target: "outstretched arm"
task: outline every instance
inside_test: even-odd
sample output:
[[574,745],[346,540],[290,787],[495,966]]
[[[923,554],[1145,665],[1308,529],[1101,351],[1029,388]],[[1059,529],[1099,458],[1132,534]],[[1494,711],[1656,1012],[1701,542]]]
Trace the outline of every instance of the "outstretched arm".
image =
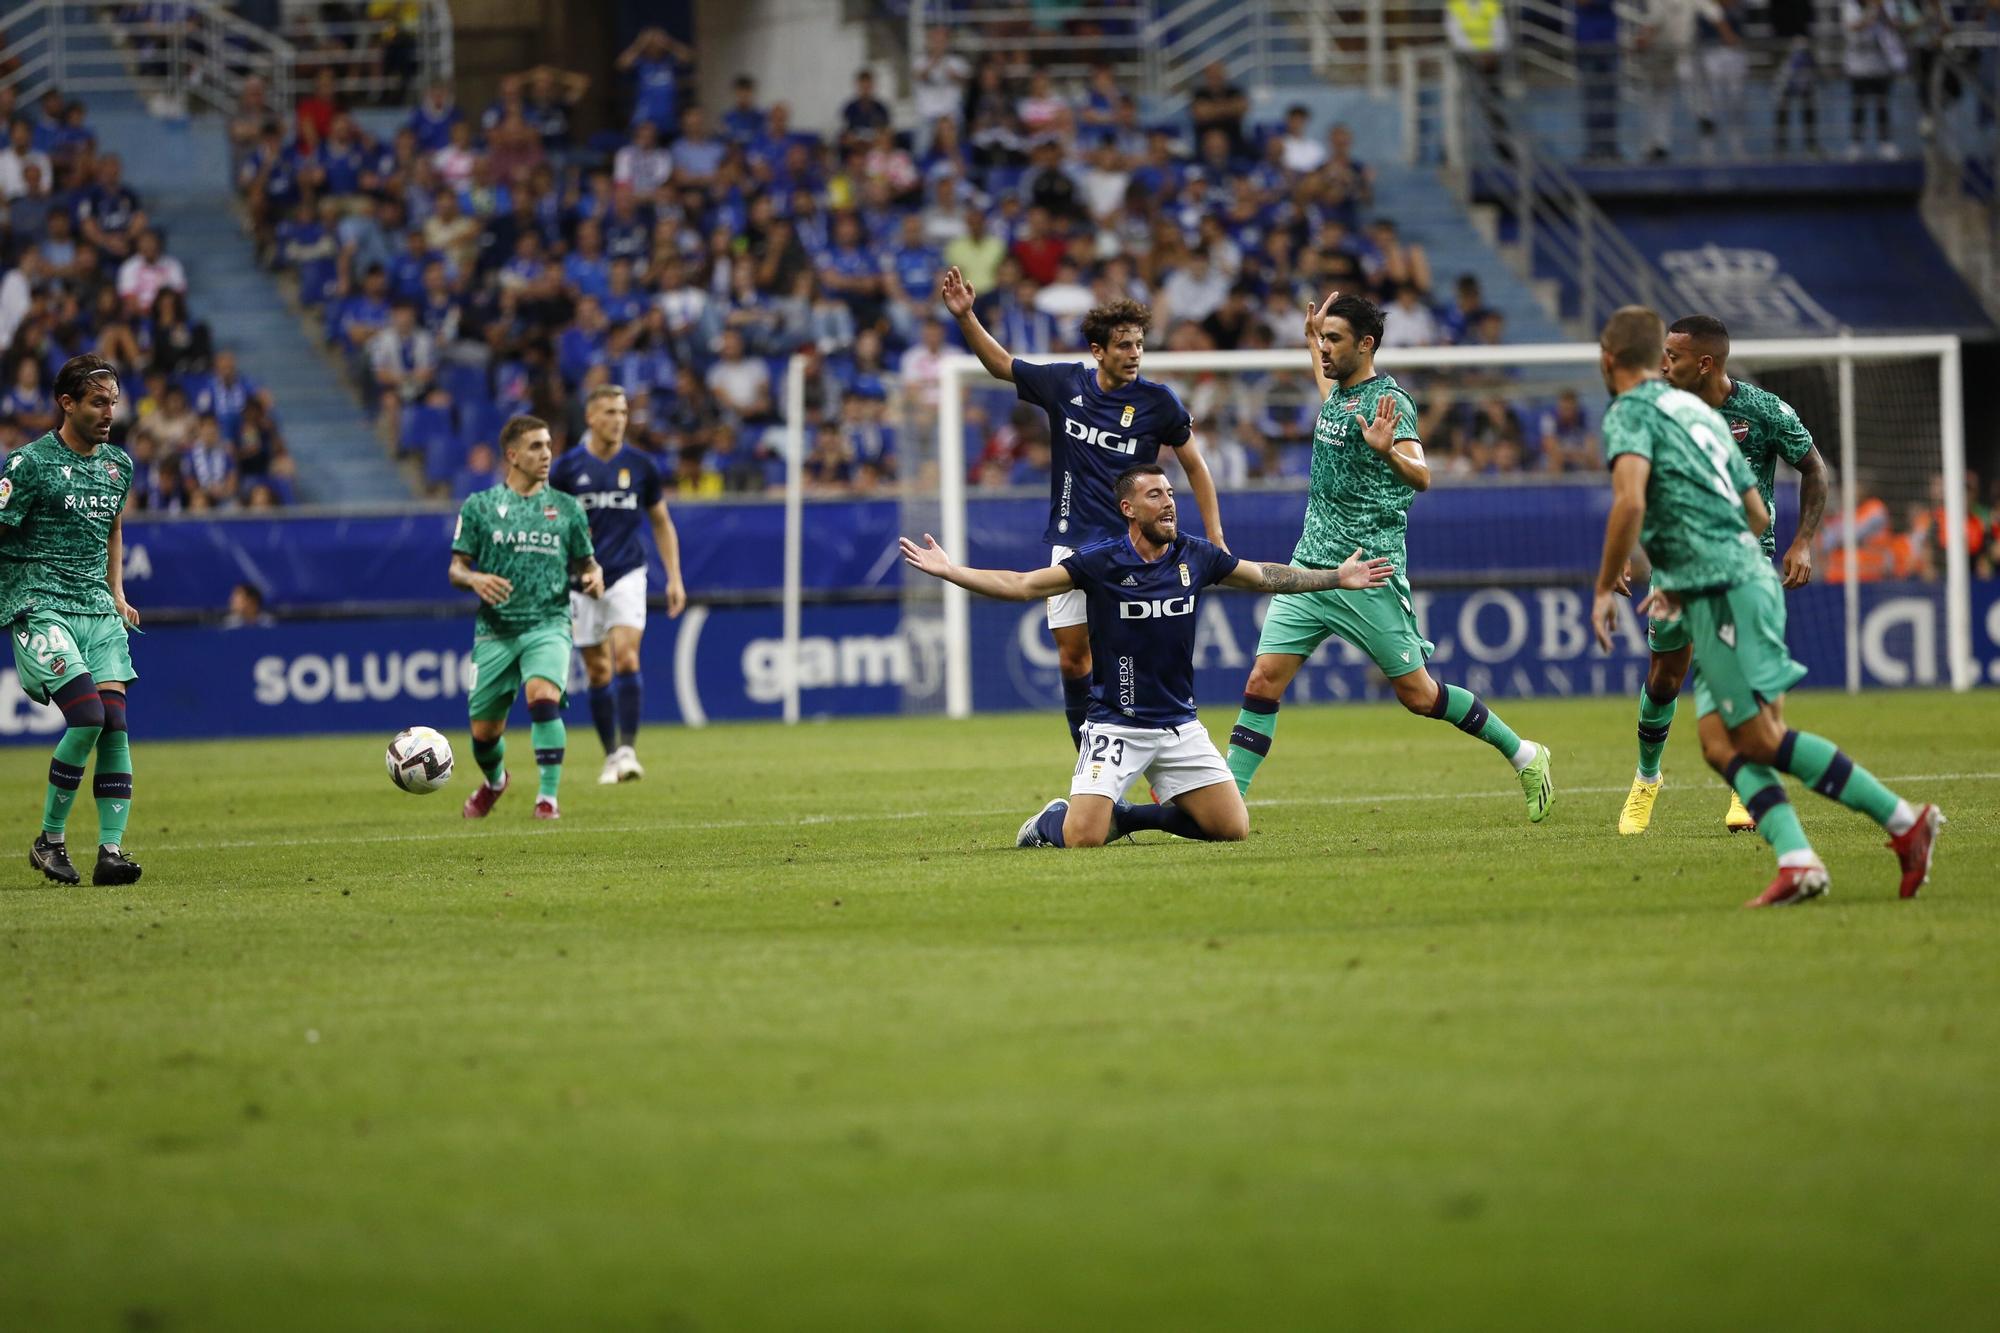
[[1829,470],[1822,455],[1815,447],[1803,457],[1796,466],[1800,479],[1800,513],[1797,531],[1782,561],[1782,583],[1787,590],[1809,584],[1813,573],[1813,549],[1823,516],[1829,490]]
[[1367,558],[1359,547],[1336,569],[1310,569],[1291,565],[1240,560],[1233,571],[1220,581],[1222,586],[1275,593],[1292,593],[1322,591],[1335,588],[1359,589],[1386,586],[1395,573],[1393,562],[1386,557]]
[[898,539],[906,564],[925,573],[982,595],[1002,600],[1026,601],[1053,596],[1072,590],[1074,584],[1068,571],[1057,565],[1025,572],[972,569],[955,564],[927,532],[921,546],[907,538]]
[[940,286],[940,299],[954,318],[970,349],[992,376],[1010,384],[1014,379],[1011,354],[994,339],[979,320],[973,308],[976,295],[958,267],[953,266],[945,273]]

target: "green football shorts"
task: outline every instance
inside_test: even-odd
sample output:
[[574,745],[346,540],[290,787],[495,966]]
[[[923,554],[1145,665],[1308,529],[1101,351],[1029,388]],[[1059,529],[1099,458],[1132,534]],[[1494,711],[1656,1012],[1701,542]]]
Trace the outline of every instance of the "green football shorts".
[[137,678],[129,652],[127,627],[117,615],[30,610],[12,625],[14,657],[22,690],[34,701],[45,704],[69,681],[88,672],[97,684],[127,683]]
[[1651,652],[1664,655],[1676,652],[1687,647],[1691,642],[1691,636],[1685,616],[1670,620],[1650,619],[1648,625],[1648,642]]
[[515,697],[527,679],[543,677],[563,690],[562,704],[566,707],[572,640],[568,619],[502,637],[476,637],[473,652],[473,675],[469,690],[468,714],[475,721],[505,717]]
[[1419,634],[1407,579],[1399,573],[1386,586],[1357,590],[1340,589],[1276,595],[1271,601],[1261,632],[1256,653],[1309,657],[1329,636],[1338,636],[1369,656],[1387,677],[1394,678],[1422,668],[1435,647]]
[[1786,614],[1783,591],[1776,575],[1768,570],[1734,587],[1683,596],[1683,619],[1693,640],[1698,718],[1719,711],[1726,725],[1733,728],[1753,718],[1763,702],[1777,699],[1804,678],[1807,669],[1791,657],[1785,640]]

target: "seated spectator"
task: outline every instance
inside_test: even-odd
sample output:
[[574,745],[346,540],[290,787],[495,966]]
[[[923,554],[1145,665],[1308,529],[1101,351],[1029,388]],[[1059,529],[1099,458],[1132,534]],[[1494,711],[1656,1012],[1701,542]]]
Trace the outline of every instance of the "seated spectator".
[[456,103],[452,87],[447,80],[435,80],[428,86],[422,99],[410,115],[407,126],[414,134],[418,148],[427,153],[437,152],[451,142],[452,127],[464,121],[463,113]]
[[183,292],[175,288],[163,288],[156,296],[149,311],[138,322],[137,343],[147,354],[149,368],[173,378],[207,371],[212,357],[211,333],[206,324],[190,319]]
[[843,104],[840,112],[844,140],[866,141],[872,139],[876,130],[892,125],[889,107],[875,95],[875,79],[872,70],[864,68],[856,72],[854,80],[854,96]]
[[1439,314],[1439,326],[1447,341],[1452,344],[1464,344],[1470,340],[1473,328],[1485,311],[1481,287],[1475,274],[1461,274],[1455,283],[1453,304]]
[[35,357],[22,357],[17,362],[13,381],[0,401],[0,418],[10,422],[25,438],[32,439],[54,429],[60,420],[53,397],[43,382],[41,364]]
[[[430,163],[444,184],[455,190],[460,189],[471,180],[475,162],[479,156],[471,125],[461,120],[449,126],[447,144],[431,154]],[[513,124],[525,126],[521,110],[517,107],[510,110],[508,114]]]
[[1554,406],[1543,413],[1539,424],[1540,452],[1539,465],[1542,470],[1553,472],[1596,472],[1603,467],[1598,439],[1593,431],[1575,390],[1566,388],[1560,393]]
[[193,412],[187,392],[179,384],[168,383],[157,399],[158,406],[142,421],[159,442],[163,450],[177,452],[194,440],[199,424],[199,417]]
[[419,324],[416,304],[398,299],[391,308],[390,324],[370,339],[365,349],[383,415],[392,423],[403,406],[423,398],[435,385],[438,362],[436,340]]
[[1472,472],[1484,475],[1504,475],[1521,471],[1525,451],[1524,432],[1519,418],[1504,399],[1492,396],[1482,401],[1465,434],[1464,453]]
[[359,355],[378,333],[388,326],[391,316],[387,274],[377,266],[365,272],[359,291],[346,296],[329,310],[328,330],[330,339],[344,352]]
[[642,121],[634,127],[632,142],[619,149],[614,158],[614,182],[641,196],[651,196],[672,177],[674,156],[659,143],[657,128],[649,121]]
[[98,158],[93,182],[77,200],[76,213],[83,238],[112,262],[121,261],[136,252],[138,237],[146,228],[146,216],[135,193],[123,183],[121,159],[113,153]]
[[820,258],[817,266],[822,287],[831,295],[847,303],[859,323],[869,323],[882,309],[884,286],[881,261],[869,247],[859,218],[851,211],[839,215],[834,224],[833,243]]
[[[489,131],[484,155],[475,166],[483,164],[493,180],[509,186],[517,185],[544,163],[549,151],[545,135],[529,118],[527,107],[513,107],[508,110],[499,124]],[[469,172],[465,181],[455,182],[463,186],[471,181]]]
[[732,82],[732,105],[721,117],[723,135],[730,142],[748,149],[760,142],[766,134],[769,121],[766,112],[756,104],[757,82],[750,74],[739,74]]
[[224,630],[235,630],[247,628],[265,628],[276,624],[276,620],[265,608],[264,594],[255,584],[240,581],[231,590],[228,601],[227,611],[219,626]]
[[5,226],[10,228],[14,236],[24,238],[39,236],[50,239],[52,225],[59,224],[64,237],[73,236],[73,222],[67,208],[60,206],[49,176],[38,161],[31,159],[22,165],[23,189],[0,214],[6,218]]
[[1309,133],[1310,110],[1302,105],[1292,105],[1286,113],[1284,130],[1278,141],[1281,146],[1281,163],[1285,171],[1300,175],[1306,175],[1318,170],[1328,162],[1328,149]]
[[738,424],[769,424],[774,420],[769,372],[761,360],[749,356],[740,331],[725,329],[722,334],[719,355],[706,374],[706,383],[725,418]]
[[323,140],[330,134],[333,120],[345,109],[337,90],[337,79],[332,67],[323,65],[315,74],[312,91],[298,101],[296,108],[297,127],[301,135],[310,132],[315,142]]
[[1189,109],[1196,141],[1213,128],[1223,131],[1231,157],[1244,158],[1249,156],[1243,126],[1249,110],[1249,100],[1241,88],[1229,82],[1226,68],[1221,61],[1213,61],[1204,68],[1202,81],[1192,95]]
[[336,232],[338,206],[330,199],[320,200],[317,211],[312,204],[302,199],[296,206],[291,218],[279,227],[276,237],[277,253],[280,265],[294,273],[298,281],[300,302],[310,308],[320,308],[337,292],[340,270],[340,247]]
[[1432,274],[1426,250],[1420,245],[1402,240],[1393,221],[1386,218],[1376,218],[1368,228],[1369,258],[1363,262],[1385,294],[1401,287],[1413,287],[1420,298],[1428,297],[1432,282]]
[[164,289],[184,293],[186,289],[185,274],[179,262],[164,253],[158,232],[148,229],[140,234],[137,252],[119,266],[116,288],[129,314],[142,314],[150,310],[156,298]]
[[421,228],[426,249],[444,256],[453,272],[463,274],[472,272],[476,259],[480,234],[480,223],[461,210],[457,193],[450,191],[440,191],[433,198],[433,211]]
[[250,74],[243,79],[236,106],[227,121],[226,131],[231,153],[232,170],[238,170],[269,132],[282,133],[277,114],[270,102],[267,83],[262,75]]
[[217,508],[234,506],[237,496],[238,477],[234,452],[223,438],[218,420],[211,414],[198,417],[193,438],[182,450],[184,476],[205,500],[208,506]]
[[47,153],[34,148],[32,127],[26,116],[16,116],[9,126],[6,148],[0,148],[0,201],[12,201],[26,192],[26,169],[31,165],[35,166],[44,180],[54,180],[54,165]]
[[1396,285],[1394,299],[1385,312],[1385,324],[1381,346],[1385,348],[1400,347],[1426,347],[1438,344],[1441,338],[1437,323],[1430,309],[1422,301],[1415,284]]
[[192,406],[198,414],[214,415],[220,424],[224,438],[232,442],[239,441],[245,412],[252,400],[259,400],[267,413],[271,407],[270,395],[240,373],[236,353],[225,347],[214,354],[212,370],[192,378]]
[[498,459],[493,446],[485,442],[477,442],[470,447],[464,464],[453,477],[451,491],[454,500],[461,502],[471,494],[491,488],[499,483]]
[[704,185],[712,181],[723,163],[726,146],[709,133],[703,111],[699,106],[690,106],[681,115],[681,133],[672,146],[672,158],[677,179],[690,184]]
[[1162,285],[1157,315],[1161,325],[1169,328],[1176,322],[1199,323],[1220,307],[1228,297],[1231,285],[1227,275],[1212,267],[1206,248],[1197,248],[1189,253],[1185,263],[1175,267]]

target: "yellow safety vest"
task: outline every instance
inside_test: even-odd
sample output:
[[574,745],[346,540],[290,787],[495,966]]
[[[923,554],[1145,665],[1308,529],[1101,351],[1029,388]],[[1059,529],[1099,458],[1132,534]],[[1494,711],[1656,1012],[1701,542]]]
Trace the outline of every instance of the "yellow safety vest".
[[1457,20],[1461,31],[1472,48],[1479,51],[1488,51],[1494,49],[1494,33],[1496,24],[1501,20],[1503,12],[1500,0],[1448,0],[1447,8]]

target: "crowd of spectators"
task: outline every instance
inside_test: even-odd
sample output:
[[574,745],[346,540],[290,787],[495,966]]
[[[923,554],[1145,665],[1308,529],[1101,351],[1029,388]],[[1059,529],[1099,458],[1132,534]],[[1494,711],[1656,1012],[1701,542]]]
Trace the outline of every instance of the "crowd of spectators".
[[[785,360],[807,353],[808,479],[819,489],[876,489],[905,476],[903,436],[934,421],[937,360],[959,344],[935,297],[942,268],[956,263],[979,293],[982,318],[1017,353],[1077,348],[1077,317],[1095,301],[1130,295],[1154,305],[1153,346],[1192,349],[1294,346],[1305,296],[1335,288],[1372,293],[1389,306],[1391,345],[1502,341],[1505,325],[1468,278],[1441,292],[1423,244],[1397,229],[1353,134],[1293,107],[1279,125],[1252,125],[1246,95],[1213,69],[1181,120],[1143,125],[1135,98],[1103,67],[1080,88],[1059,88],[1044,71],[1014,82],[998,59],[967,60],[935,29],[912,70],[917,123],[903,128],[864,69],[833,126],[802,128],[748,76],[736,78],[726,107],[703,107],[694,95],[692,48],[650,29],[617,58],[630,110],[619,133],[580,138],[572,111],[589,90],[584,76],[544,67],[504,79],[490,106],[461,109],[450,87],[432,86],[394,134],[373,139],[325,85],[282,122],[253,83],[232,126],[242,190],[267,260],[290,273],[396,441],[440,493],[485,483],[499,424],[513,411],[534,411],[579,436],[584,395],[602,381],[628,389],[635,442],[657,452],[681,493],[764,490],[780,483]],[[1196,411],[1204,439],[1228,443],[1242,480],[1294,471],[1283,455],[1310,430],[1285,412],[1286,380],[1233,380]],[[975,481],[1031,483],[1047,454],[1005,399],[977,394],[967,413]]]
[[11,90],[0,87],[0,122],[8,134],[0,153],[0,458],[53,428],[59,419],[50,388],[63,361],[87,351],[104,356],[118,369],[122,393],[112,438],[134,457],[132,507],[163,511],[276,506],[292,499],[295,472],[269,395],[243,376],[230,349],[217,347],[207,326],[189,315],[186,277],[134,191],[125,183],[118,155],[100,151],[84,104],[51,90],[26,107],[18,106]]

